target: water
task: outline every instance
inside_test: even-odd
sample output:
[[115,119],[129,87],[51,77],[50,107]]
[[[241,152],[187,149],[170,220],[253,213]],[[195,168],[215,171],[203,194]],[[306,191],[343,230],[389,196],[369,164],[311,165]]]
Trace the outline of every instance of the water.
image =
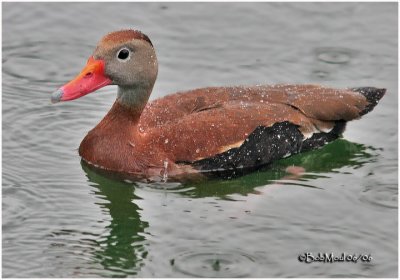
[[[3,124],[3,232],[3,277],[184,277],[237,277],[397,277],[397,193],[397,136],[397,3],[196,3],[3,3],[3,82],[2,86]],[[74,102],[50,105],[50,93],[76,75],[82,68],[98,40],[107,32],[133,26],[150,36],[157,51],[160,69],[152,99],[175,91],[207,86],[250,84],[299,83],[319,83],[336,87],[375,86],[388,88],[387,94],[373,112],[349,124],[343,140],[336,141],[320,150],[282,160],[267,169],[228,181],[215,180],[199,184],[160,183],[154,184],[117,181],[96,173],[81,163],[76,150],[86,133],[97,124],[110,107],[115,97],[116,87],[107,87]],[[306,252],[372,254],[372,262],[322,264],[305,264],[298,261],[298,255]],[[306,174],[295,179],[284,170],[292,165],[304,167]]]

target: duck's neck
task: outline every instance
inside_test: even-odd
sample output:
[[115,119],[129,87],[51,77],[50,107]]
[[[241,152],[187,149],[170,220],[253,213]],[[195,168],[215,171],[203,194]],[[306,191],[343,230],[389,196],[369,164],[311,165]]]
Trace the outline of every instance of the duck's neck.
[[128,155],[132,156],[136,148],[141,142],[141,137],[138,128],[139,120],[151,92],[151,88],[135,87],[119,87],[117,99],[107,114],[94,129],[89,132],[82,142],[79,149],[79,153],[85,160],[106,168],[115,168],[123,170],[136,169],[139,167],[126,167],[124,164],[132,165],[134,162],[122,160],[128,157]]
[[127,87],[119,86],[118,89],[117,102],[131,112],[133,118],[139,120],[140,116],[144,109],[150,96],[152,90],[152,86],[148,87],[138,85],[134,86]]
[[128,127],[130,132],[136,131],[135,126],[136,128],[138,124],[142,113],[146,105],[149,98],[151,92],[151,88],[137,87],[123,87],[119,86],[117,98],[115,102],[112,107],[103,119],[98,125],[95,130],[108,133],[111,130],[117,133],[126,133]]

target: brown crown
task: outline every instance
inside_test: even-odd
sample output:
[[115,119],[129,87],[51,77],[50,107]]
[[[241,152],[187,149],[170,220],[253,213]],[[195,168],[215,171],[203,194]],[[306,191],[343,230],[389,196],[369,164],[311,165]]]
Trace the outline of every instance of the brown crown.
[[148,36],[137,30],[120,30],[122,31],[118,31],[110,33],[103,37],[101,41],[105,43],[110,42],[123,42],[135,39],[147,41],[152,47],[153,45]]

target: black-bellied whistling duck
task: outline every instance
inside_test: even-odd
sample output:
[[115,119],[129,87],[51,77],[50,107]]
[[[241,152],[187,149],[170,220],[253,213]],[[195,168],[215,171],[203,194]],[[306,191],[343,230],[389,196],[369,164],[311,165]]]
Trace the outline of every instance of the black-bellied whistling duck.
[[344,129],[346,122],[358,118],[371,111],[387,90],[370,87],[347,89],[335,89],[314,85],[294,85],[219,87],[211,87],[176,93],[151,102],[147,103],[157,76],[158,68],[155,50],[149,38],[141,32],[133,30],[123,30],[111,33],[102,38],[83,70],[77,77],[52,94],[52,102],[66,101],[76,99],[107,85],[118,85],[117,99],[111,109],[98,125],[87,134],[79,148],[79,154],[85,162],[109,171],[138,176],[155,177],[168,175],[173,177],[196,173],[226,174],[226,172],[243,172],[256,169],[286,156],[320,147],[340,136]]

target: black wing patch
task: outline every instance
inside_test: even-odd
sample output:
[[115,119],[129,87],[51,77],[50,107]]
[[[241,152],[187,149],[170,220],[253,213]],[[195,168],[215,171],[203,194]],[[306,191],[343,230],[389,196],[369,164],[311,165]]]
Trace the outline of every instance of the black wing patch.
[[192,166],[202,172],[207,173],[212,176],[225,177],[239,176],[257,169],[278,160],[303,151],[306,151],[321,147],[327,143],[332,141],[338,138],[344,130],[346,122],[342,121],[338,121],[333,129],[328,133],[320,133],[314,134],[311,138],[305,139],[298,126],[292,123],[287,121],[276,123],[272,127],[259,126],[253,131],[240,147],[231,149],[223,153],[215,155],[214,157],[202,159],[191,163]]
[[240,147],[231,149],[225,152],[212,157],[193,162],[192,166],[202,172],[210,172],[219,175],[225,176],[233,171],[242,172],[253,170],[280,158],[299,152],[301,148],[303,137],[297,125],[288,122],[277,123],[270,127],[260,126],[253,131]]
[[315,149],[321,147],[330,142],[338,138],[342,134],[345,129],[346,125],[346,121],[340,120],[342,121],[336,121],[334,127],[330,132],[326,133],[322,132],[313,134],[311,138],[306,139],[302,144],[301,152],[303,152]]

